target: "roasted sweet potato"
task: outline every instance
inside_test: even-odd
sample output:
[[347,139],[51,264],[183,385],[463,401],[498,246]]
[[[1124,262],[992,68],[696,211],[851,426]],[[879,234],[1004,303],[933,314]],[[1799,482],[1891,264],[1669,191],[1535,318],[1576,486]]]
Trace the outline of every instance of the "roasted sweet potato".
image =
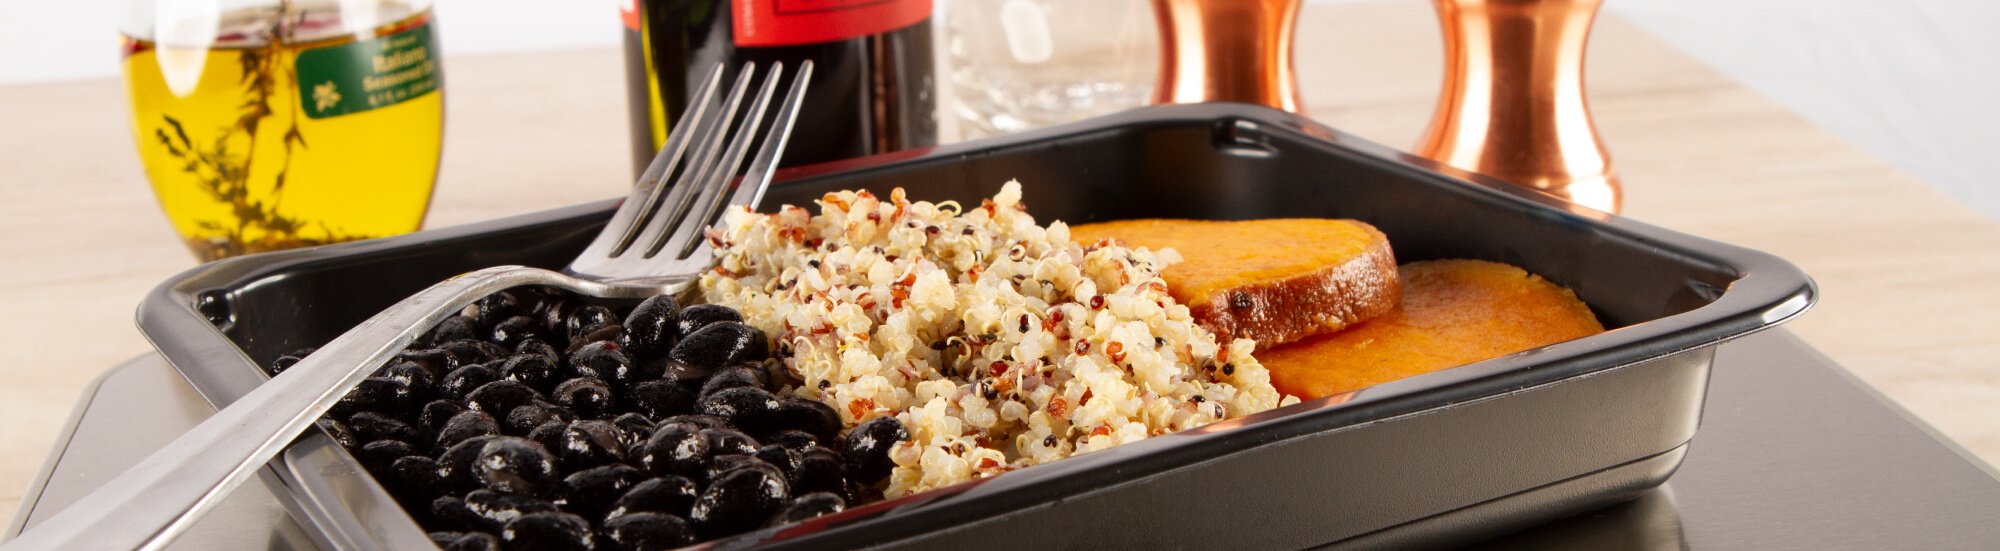
[[1311,219],[1273,219],[1246,221],[1211,221],[1148,219],[1086,224],[1071,228],[1072,239],[1087,245],[1110,239],[1131,246],[1177,249],[1184,261],[1168,267],[1162,274],[1174,299],[1190,308],[1195,320],[1219,335],[1256,339],[1260,347],[1296,341],[1313,335],[1333,332],[1392,310],[1401,296],[1395,261],[1386,237],[1372,226],[1355,220]]
[[1598,333],[1604,330],[1589,308],[1570,291],[1512,265],[1476,260],[1438,260],[1412,263],[1401,268],[1402,298],[1400,307],[1383,316],[1343,331],[1277,347],[1260,347],[1254,354],[1269,370],[1277,390],[1309,400]]

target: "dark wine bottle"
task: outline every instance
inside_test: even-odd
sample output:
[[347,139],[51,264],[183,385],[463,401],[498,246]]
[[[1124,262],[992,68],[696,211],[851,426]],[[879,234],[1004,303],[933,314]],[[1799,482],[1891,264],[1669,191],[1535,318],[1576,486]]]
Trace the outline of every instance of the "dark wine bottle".
[[937,139],[931,23],[932,0],[626,0],[624,41],[630,126],[635,174],[644,170],[708,69],[718,62],[725,64],[725,83],[743,63],[785,62],[788,69],[807,59],[816,64],[812,81],[781,165],[790,166],[851,158],[935,144]]

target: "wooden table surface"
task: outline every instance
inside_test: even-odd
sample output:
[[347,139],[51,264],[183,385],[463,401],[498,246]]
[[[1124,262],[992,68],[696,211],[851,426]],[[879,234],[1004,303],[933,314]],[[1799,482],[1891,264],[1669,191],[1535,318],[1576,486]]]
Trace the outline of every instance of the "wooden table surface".
[[[2000,325],[2000,226],[1612,16],[1599,20],[1590,53],[1588,83],[1597,122],[1627,185],[1627,215],[1657,225],[1775,253],[1800,265],[1821,284],[1821,303],[1789,327],[1865,380],[1991,463],[2000,459]],[[0,519],[6,518],[43,461],[82,389],[101,372],[151,349],[130,322],[137,302],[154,284],[195,265],[157,209],[134,153],[122,81],[108,79],[0,88]],[[442,227],[618,196],[629,180],[621,59],[615,48],[446,58],[447,142],[428,227]],[[1427,2],[1313,5],[1302,16],[1296,54],[1309,115],[1335,127],[1396,147],[1411,145],[1429,117],[1440,75],[1439,38]]]

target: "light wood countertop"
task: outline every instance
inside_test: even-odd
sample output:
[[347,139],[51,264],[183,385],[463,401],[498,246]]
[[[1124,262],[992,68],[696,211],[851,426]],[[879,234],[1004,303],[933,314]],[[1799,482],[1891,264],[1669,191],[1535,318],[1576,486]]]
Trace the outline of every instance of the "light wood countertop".
[[[1802,266],[1822,287],[1821,303],[1788,327],[1897,401],[1991,463],[2000,456],[2000,316],[2000,226],[1615,18],[1600,19],[1590,53],[1589,86],[1597,123],[1626,182],[1628,216],[1661,226],[1774,253]],[[0,88],[0,498],[0,519],[8,518],[84,387],[105,369],[151,349],[131,324],[136,303],[153,285],[194,264],[155,205],[133,150],[123,83],[109,79]],[[442,227],[618,196],[629,183],[621,60],[617,49],[448,58],[446,147],[428,226]],[[1302,16],[1296,54],[1309,114],[1327,124],[1393,146],[1411,145],[1429,117],[1440,74],[1438,33],[1427,2],[1313,5]]]

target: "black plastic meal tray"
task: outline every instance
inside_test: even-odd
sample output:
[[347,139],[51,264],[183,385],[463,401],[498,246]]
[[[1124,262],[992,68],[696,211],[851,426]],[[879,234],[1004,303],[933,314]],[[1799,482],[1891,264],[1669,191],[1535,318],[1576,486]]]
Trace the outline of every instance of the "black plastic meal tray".
[[[1159,106],[1014,136],[780,172],[764,205],[806,205],[830,190],[906,188],[911,199],[977,201],[1017,178],[1036,220],[1078,223],[1136,217],[1223,219],[1324,217],[1364,219],[1388,234],[1398,261],[1471,257],[1515,264],[1574,290],[1611,330],[1604,333],[1271,411],[717,542],[721,546],[1001,548],[1296,548],[1333,544],[1365,546],[1467,542],[1628,499],[1661,484],[1675,471],[1695,433],[1716,344],[1783,322],[1809,308],[1815,289],[1806,274],[1779,258],[1583,209],[1342,134],[1294,115],[1247,105]],[[223,407],[267,379],[258,367],[291,350],[322,344],[386,306],[448,276],[499,264],[563,267],[596,232],[616,204],[608,201],[405,236],[242,258],[201,266],[160,285],[139,308],[140,329],[209,402]],[[315,431],[292,445],[265,473],[266,482],[323,546],[345,549],[403,549],[430,545],[420,527],[331,439]]]

